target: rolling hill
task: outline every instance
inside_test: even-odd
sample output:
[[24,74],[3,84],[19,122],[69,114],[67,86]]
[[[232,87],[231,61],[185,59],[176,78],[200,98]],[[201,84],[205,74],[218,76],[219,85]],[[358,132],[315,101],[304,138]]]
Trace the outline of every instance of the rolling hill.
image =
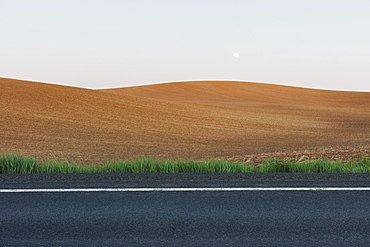
[[368,153],[370,142],[370,92],[349,92],[309,89],[259,83],[220,81],[198,81],[170,83],[133,87],[99,90],[94,90],[19,80],[0,78],[0,152],[11,152],[47,159],[64,159],[88,164],[99,163],[112,159],[130,159],[140,157],[211,159],[219,158],[244,160],[252,155],[320,153],[323,149],[336,153],[351,150],[358,155]]

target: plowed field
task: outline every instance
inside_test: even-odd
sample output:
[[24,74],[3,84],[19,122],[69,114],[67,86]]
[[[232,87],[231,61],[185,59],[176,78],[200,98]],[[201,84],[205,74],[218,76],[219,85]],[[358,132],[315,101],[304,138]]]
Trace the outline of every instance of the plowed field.
[[343,158],[357,158],[369,154],[370,140],[370,92],[347,92],[309,89],[256,83],[219,81],[183,82],[103,90],[94,90],[10,79],[0,78],[0,152],[9,152],[33,156],[37,158],[75,161],[87,164],[98,163],[113,159],[130,159],[140,157],[209,159],[225,159],[251,161],[272,157],[302,159],[310,157]]

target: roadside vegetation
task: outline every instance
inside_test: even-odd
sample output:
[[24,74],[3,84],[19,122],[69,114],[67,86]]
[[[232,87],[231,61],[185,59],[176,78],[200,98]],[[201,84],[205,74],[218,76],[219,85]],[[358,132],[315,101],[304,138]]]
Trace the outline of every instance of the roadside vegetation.
[[100,165],[94,165],[90,166],[84,165],[74,164],[66,162],[44,161],[39,161],[29,157],[11,154],[0,154],[0,174],[16,174],[39,173],[243,173],[270,172],[274,173],[278,172],[289,173],[370,173],[370,157],[364,157],[360,162],[349,162],[325,160],[322,159],[297,162],[282,160],[265,160],[261,165],[246,165],[242,163],[217,160],[202,161],[186,160],[171,160],[141,159],[128,161],[120,160],[110,162]]

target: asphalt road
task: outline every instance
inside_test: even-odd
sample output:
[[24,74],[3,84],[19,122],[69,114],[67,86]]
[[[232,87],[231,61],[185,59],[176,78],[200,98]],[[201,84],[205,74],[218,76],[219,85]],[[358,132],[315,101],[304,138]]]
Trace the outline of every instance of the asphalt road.
[[355,191],[323,191],[319,190],[301,191],[184,191],[115,192],[5,192],[14,189],[131,188],[294,188],[337,188],[341,187],[350,188],[370,188],[370,176],[365,174],[170,174],[51,174],[49,175],[0,175],[0,246],[370,246],[370,191],[363,190]]

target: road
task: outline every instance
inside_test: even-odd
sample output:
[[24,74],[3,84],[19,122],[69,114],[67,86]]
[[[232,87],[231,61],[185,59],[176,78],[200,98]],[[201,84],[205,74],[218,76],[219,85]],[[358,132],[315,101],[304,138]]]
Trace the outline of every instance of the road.
[[[62,174],[37,175],[0,175],[0,246],[370,246],[370,191],[363,190],[370,187],[370,176],[366,174],[181,174]],[[164,191],[98,191],[32,192],[33,189],[79,189],[93,189],[108,188],[113,189],[164,188]],[[286,191],[281,188],[349,188],[354,190],[306,190]],[[213,191],[187,191],[186,188],[201,188],[216,189]],[[252,189],[247,191],[233,191],[232,188],[247,188]],[[14,192],[14,189],[27,189],[27,192]],[[171,188],[180,188],[186,191],[170,191]],[[220,191],[215,188],[230,188],[230,191]],[[265,191],[251,190],[255,188],[270,189]]]

